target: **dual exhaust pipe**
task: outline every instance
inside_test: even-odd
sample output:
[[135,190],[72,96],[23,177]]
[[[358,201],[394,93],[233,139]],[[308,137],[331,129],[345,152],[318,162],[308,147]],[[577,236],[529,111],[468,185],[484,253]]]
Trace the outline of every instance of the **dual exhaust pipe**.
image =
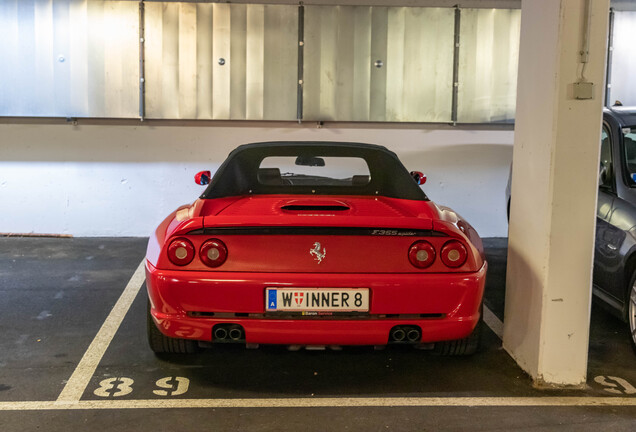
[[389,336],[389,343],[399,343],[412,344],[419,343],[421,339],[421,329],[417,326],[413,326],[406,325],[402,326],[396,326],[391,329]]
[[[243,326],[236,324],[216,324],[213,329],[213,342],[218,343],[245,343],[245,332]],[[401,325],[391,328],[389,335],[389,343],[415,344],[421,342],[421,330],[419,326],[409,325]]]
[[242,326],[237,324],[216,324],[213,329],[213,342],[218,343],[241,343],[245,342],[245,332]]

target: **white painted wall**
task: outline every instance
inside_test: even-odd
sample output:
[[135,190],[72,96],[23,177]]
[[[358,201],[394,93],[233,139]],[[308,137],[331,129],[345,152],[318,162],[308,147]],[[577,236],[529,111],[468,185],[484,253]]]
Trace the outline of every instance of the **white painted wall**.
[[316,129],[314,124],[297,125],[287,124],[282,127],[255,127],[253,123],[245,126],[225,126],[193,125],[164,126],[142,125],[0,124],[0,233],[50,233],[80,236],[148,236],[160,221],[179,205],[194,201],[204,188],[193,183],[193,174],[204,169],[215,170],[233,148],[247,142],[282,140],[358,141],[383,145],[396,152],[409,170],[421,170],[429,176],[424,190],[432,200],[453,208],[469,220],[483,237],[508,235],[504,193],[512,154],[513,132],[504,130],[331,128]]

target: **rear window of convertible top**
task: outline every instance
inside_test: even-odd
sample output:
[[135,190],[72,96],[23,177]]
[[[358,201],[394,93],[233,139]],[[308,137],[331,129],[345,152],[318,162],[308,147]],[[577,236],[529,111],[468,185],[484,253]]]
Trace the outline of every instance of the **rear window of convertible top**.
[[364,186],[370,183],[370,172],[367,162],[362,157],[318,156],[268,156],[263,159],[259,166],[257,176],[258,182],[263,185],[270,186],[286,185],[291,186]]

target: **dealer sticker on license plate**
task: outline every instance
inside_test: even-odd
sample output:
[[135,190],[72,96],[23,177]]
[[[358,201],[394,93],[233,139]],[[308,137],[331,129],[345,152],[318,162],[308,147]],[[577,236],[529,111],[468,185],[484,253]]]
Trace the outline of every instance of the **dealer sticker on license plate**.
[[369,308],[369,290],[366,288],[344,288],[334,289],[300,288],[266,288],[266,312],[368,312]]

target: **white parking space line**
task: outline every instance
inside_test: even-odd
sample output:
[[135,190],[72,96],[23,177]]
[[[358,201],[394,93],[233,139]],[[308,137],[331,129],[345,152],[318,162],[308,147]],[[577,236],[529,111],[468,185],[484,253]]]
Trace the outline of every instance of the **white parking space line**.
[[84,391],[125,316],[141,287],[145,278],[145,270],[144,266],[145,260],[143,260],[137,268],[120,297],[114,306],[68,381],[57,400],[59,402],[75,402],[79,401]]
[[484,321],[499,338],[499,339],[503,339],[503,323],[489,308],[484,305],[483,309]]
[[[144,260],[136,270],[56,401],[32,401],[0,402],[0,411],[82,410],[142,409],[227,408],[326,408],[351,407],[535,407],[620,406],[631,407],[636,406],[636,397],[456,397],[441,397],[335,398],[265,398],[243,399],[177,399],[107,400],[80,400],[96,369],[139,291],[144,281]],[[503,323],[484,305],[484,320],[497,336],[502,337]]]
[[330,408],[365,407],[539,407],[614,406],[618,407],[622,406],[631,407],[636,405],[636,397],[445,397],[391,397],[387,398],[273,398],[251,399],[174,399],[164,400],[88,400],[71,402],[53,401],[0,402],[0,411],[53,410],[95,410],[128,409],[239,408]]

